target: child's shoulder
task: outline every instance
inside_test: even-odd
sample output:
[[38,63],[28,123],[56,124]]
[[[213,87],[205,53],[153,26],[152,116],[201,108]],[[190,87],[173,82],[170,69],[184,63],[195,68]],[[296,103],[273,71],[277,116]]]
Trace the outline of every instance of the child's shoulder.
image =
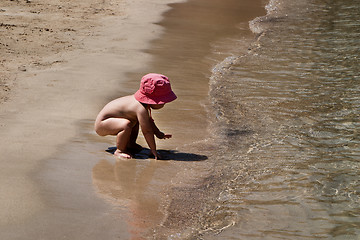
[[128,95],[130,96],[125,96],[117,98],[111,101],[112,102],[119,104],[126,103],[134,102],[132,101],[135,99],[132,95]]

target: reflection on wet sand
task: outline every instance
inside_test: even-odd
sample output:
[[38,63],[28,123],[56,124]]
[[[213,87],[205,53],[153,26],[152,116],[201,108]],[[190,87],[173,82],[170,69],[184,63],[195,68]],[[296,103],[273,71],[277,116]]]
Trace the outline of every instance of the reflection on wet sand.
[[[94,166],[92,174],[93,183],[101,197],[112,203],[114,206],[126,209],[128,214],[126,221],[128,223],[128,227],[133,239],[140,239],[146,234],[148,230],[160,224],[164,218],[164,206],[166,199],[162,193],[165,190],[161,186],[169,183],[176,174],[176,168],[169,167],[170,161],[159,161],[144,159],[149,149],[145,149],[135,156],[137,159],[126,160],[124,159],[118,159],[113,162],[106,160],[101,160]],[[160,154],[167,160],[184,161],[196,161],[207,160],[206,156],[189,153],[174,151],[159,150]],[[109,152],[114,149],[110,148]],[[167,170],[172,169],[172,171]]]
[[111,202],[116,206],[123,207],[128,209],[127,223],[133,239],[139,239],[144,232],[155,224],[161,221],[162,217],[161,211],[159,207],[160,203],[160,199],[157,193],[149,191],[150,189],[150,184],[154,175],[156,162],[152,161],[139,163],[133,160],[118,160],[113,164],[106,160],[103,160],[94,166],[92,175],[93,179],[93,183],[102,197]]

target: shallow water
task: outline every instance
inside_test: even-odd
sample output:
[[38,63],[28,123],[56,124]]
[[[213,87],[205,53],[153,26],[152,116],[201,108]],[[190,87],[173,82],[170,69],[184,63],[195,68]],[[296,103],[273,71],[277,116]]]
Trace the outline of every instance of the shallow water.
[[280,1],[272,1],[268,6],[269,16],[256,19],[250,24],[259,39],[254,42],[248,55],[229,58],[214,68],[211,85],[211,96],[217,121],[218,133],[224,144],[223,149],[218,155],[220,168],[228,174],[224,189],[217,199],[216,209],[209,214],[207,223],[211,226],[220,219],[227,219],[226,230],[220,228],[218,236],[204,239],[357,239],[360,233],[359,176],[360,163],[359,126],[360,101],[359,74],[359,40],[360,36],[358,14],[360,1],[298,1],[294,3],[287,3]]

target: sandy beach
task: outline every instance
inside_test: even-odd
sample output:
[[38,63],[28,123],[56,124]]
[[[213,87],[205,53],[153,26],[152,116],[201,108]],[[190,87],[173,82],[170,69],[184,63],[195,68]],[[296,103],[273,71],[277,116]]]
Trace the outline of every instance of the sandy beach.
[[[126,79],[125,72],[134,71],[148,61],[149,55],[141,52],[151,40],[158,36],[161,31],[160,27],[153,24],[161,19],[161,13],[168,8],[166,4],[172,1],[115,1],[96,0],[92,1],[3,1],[0,5],[0,31],[1,39],[0,46],[1,56],[0,95],[1,103],[0,110],[1,120],[0,129],[1,143],[0,204],[1,208],[0,219],[1,239],[20,239],[26,235],[32,238],[55,236],[57,231],[46,230],[41,231],[31,230],[32,224],[39,225],[45,222],[34,223],[34,219],[43,211],[57,211],[57,206],[49,207],[45,200],[51,193],[41,191],[34,177],[42,166],[44,160],[49,158],[58,152],[59,145],[63,144],[76,135],[76,122],[80,119],[92,119],[100,107],[113,96],[107,95],[115,87],[121,89],[121,82]],[[89,166],[89,173],[91,177],[91,166]],[[91,239],[98,239],[95,234]],[[130,90],[124,89],[123,93]],[[64,220],[59,217],[59,222]]]
[[[212,163],[210,151],[215,147],[208,133],[208,84],[211,67],[218,61],[227,56],[226,45],[237,46],[242,52],[253,38],[248,28],[248,21],[264,12],[259,1],[245,1],[229,0],[224,8],[222,0],[217,0],[208,5],[206,1],[198,0],[183,4],[179,0],[123,1],[112,0],[70,1],[49,0],[41,1],[30,0],[19,1],[5,0],[0,5],[0,73],[0,139],[2,143],[0,147],[0,183],[0,239],[142,239],[146,235],[158,239],[179,232],[175,237],[184,238],[191,235],[195,224],[199,219],[210,192],[216,194],[216,190],[209,190],[215,178],[210,176]],[[104,152],[107,147],[114,145],[114,138],[100,138],[93,132],[93,123],[97,113],[109,100],[136,92],[141,75],[152,71],[166,73],[173,80],[172,84],[179,99],[154,116],[165,132],[171,132],[174,136],[171,141],[161,142],[157,145],[172,161],[139,160],[127,162],[116,161],[113,156]],[[249,39],[243,42],[230,39],[234,35]],[[243,10],[242,14],[232,10],[232,5]],[[212,16],[227,16],[216,19]],[[223,43],[223,38],[230,42]]]

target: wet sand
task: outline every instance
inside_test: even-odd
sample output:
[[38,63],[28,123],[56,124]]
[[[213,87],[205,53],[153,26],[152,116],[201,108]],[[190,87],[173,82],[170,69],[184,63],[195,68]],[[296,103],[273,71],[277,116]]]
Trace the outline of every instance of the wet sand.
[[[233,40],[241,36],[250,41],[252,36],[248,30],[248,21],[261,14],[262,8],[260,2],[248,1],[241,2],[230,0],[225,4],[221,1],[213,1],[210,5],[203,1],[190,1],[185,4],[173,4],[162,22],[160,13],[168,8],[165,1],[123,1],[100,1],[87,5],[78,1],[57,6],[52,0],[45,4],[7,2],[8,5],[0,6],[3,22],[1,34],[6,35],[7,42],[0,45],[7,55],[1,60],[2,76],[1,81],[2,93],[0,137],[3,143],[0,148],[1,174],[0,205],[3,209],[0,214],[0,235],[2,239],[28,238],[113,239],[137,239],[144,235],[153,236],[156,229],[159,237],[180,232],[195,223],[194,214],[200,214],[205,204],[200,199],[209,195],[204,187],[197,195],[193,191],[207,185],[211,175],[211,149],[217,146],[211,142],[208,127],[208,79],[213,65],[225,56],[227,44],[243,44]],[[92,128],[94,118],[103,105],[113,98],[133,93],[138,87],[140,77],[147,72],[160,72],[169,76],[179,99],[154,114],[157,123],[164,131],[172,133],[174,137],[171,141],[159,142],[159,149],[172,150],[163,152],[173,161],[157,161],[143,159],[127,162],[116,161],[113,156],[104,152],[107,147],[114,145],[114,138],[101,138],[95,135]],[[239,49],[246,49],[246,42]],[[189,201],[190,196],[199,200]],[[234,26],[235,21],[243,24]],[[216,6],[229,6],[222,9]],[[178,187],[183,190],[174,191]]]
[[[125,72],[135,71],[149,60],[149,55],[139,51],[148,46],[149,41],[158,36],[161,31],[160,27],[151,23],[161,20],[161,12],[167,9],[166,3],[174,1],[111,1],[94,1],[86,3],[82,1],[57,2],[49,0],[38,3],[34,1],[7,1],[1,3],[1,102],[1,143],[0,150],[1,174],[0,205],[2,209],[0,215],[0,239],[19,239],[25,236],[29,239],[69,237],[75,239],[98,239],[116,233],[109,231],[96,231],[93,226],[109,224],[116,227],[114,231],[126,236],[126,231],[120,231],[124,225],[110,219],[106,222],[100,217],[106,215],[105,209],[110,208],[94,195],[91,183],[91,169],[94,164],[81,166],[75,173],[77,177],[70,179],[66,173],[60,174],[65,169],[74,169],[72,165],[61,162],[56,170],[40,171],[46,167],[47,161],[61,154],[70,155],[60,147],[69,142],[77,135],[78,123],[81,119],[93,119],[102,105],[112,97],[108,94],[118,87],[120,96],[130,89],[123,89],[122,82],[126,79]],[[76,190],[63,183],[64,178],[79,183]],[[76,158],[83,157],[74,152],[75,156],[68,158],[71,163],[76,163]],[[48,190],[46,186],[55,182],[58,189]],[[76,206],[68,206],[66,202],[77,203]],[[75,196],[84,193],[81,201]],[[86,236],[85,232],[91,232],[92,236]],[[88,182],[80,182],[87,177]],[[92,163],[86,160],[80,163]],[[86,131],[93,131],[90,126]],[[96,209],[95,213],[88,209]],[[85,201],[91,195],[90,201]]]
[[[190,239],[199,234],[208,236],[215,233],[220,229],[225,228],[229,224],[221,219],[216,223],[207,222],[206,215],[212,211],[213,201],[219,194],[224,177],[223,173],[214,171],[213,166],[217,164],[217,159],[213,155],[214,151],[220,148],[211,124],[214,118],[209,97],[209,79],[212,73],[212,68],[229,55],[229,50],[239,55],[246,53],[250,44],[254,39],[254,35],[249,31],[249,21],[266,13],[261,1],[214,0],[210,2],[205,0],[190,0],[183,4],[172,4],[173,8],[164,14],[164,21],[158,23],[166,28],[161,38],[154,40],[149,51],[154,59],[150,62],[149,69],[160,69],[159,72],[166,71],[175,79],[174,86],[179,96],[175,107],[167,107],[162,110],[158,117],[162,124],[166,126],[169,121],[173,127],[172,131],[176,137],[164,147],[172,149],[177,149],[181,152],[188,152],[207,157],[205,161],[197,161],[180,164],[175,162],[172,167],[176,169],[176,175],[168,178],[173,184],[168,192],[170,196],[166,206],[167,208],[166,217],[160,227],[156,228],[158,238],[163,235],[181,239]],[[233,51],[238,48],[238,52]]]

